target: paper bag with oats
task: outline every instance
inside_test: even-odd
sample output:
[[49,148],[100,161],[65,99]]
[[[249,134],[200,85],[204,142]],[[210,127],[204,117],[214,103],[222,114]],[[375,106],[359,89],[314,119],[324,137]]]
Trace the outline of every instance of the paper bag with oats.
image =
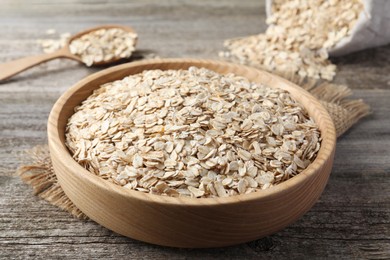
[[[363,5],[362,9],[358,17],[356,22],[350,30],[350,33],[339,41],[335,46],[331,47],[328,51],[331,56],[339,56],[361,50],[384,45],[390,43],[390,0],[360,0]],[[276,6],[286,3],[286,0],[266,0],[266,11],[267,17],[271,16],[273,11]],[[344,0],[328,0],[326,4],[347,4],[356,0],[352,0],[348,1]]]

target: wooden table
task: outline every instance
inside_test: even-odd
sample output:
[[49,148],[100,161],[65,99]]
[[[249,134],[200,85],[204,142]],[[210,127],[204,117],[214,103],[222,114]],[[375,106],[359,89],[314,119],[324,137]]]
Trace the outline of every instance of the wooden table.
[[[324,193],[316,205],[296,223],[273,235],[253,242],[232,247],[200,250],[166,248],[147,244],[120,236],[91,221],[81,221],[32,195],[32,190],[13,174],[19,163],[18,155],[23,150],[46,142],[46,121],[52,105],[65,90],[82,78],[98,70],[84,67],[72,61],[58,60],[42,65],[22,74],[7,82],[0,84],[0,258],[108,258],[217,258],[328,258],[332,259],[349,258],[366,258],[381,259],[390,258],[390,77],[390,45],[334,59],[339,69],[336,82],[345,83],[354,89],[355,97],[362,98],[371,105],[373,113],[354,127],[338,141],[334,170]],[[115,23],[133,26],[139,33],[139,56],[155,53],[162,57],[193,57],[216,58],[224,39],[258,33],[265,30],[265,14],[263,0],[235,1],[231,0],[215,1],[126,1],[122,0],[110,1],[54,1],[44,0],[22,1],[0,0],[0,62],[40,53],[40,48],[35,40],[46,37],[45,30],[53,28],[60,32],[75,32],[100,24]]]

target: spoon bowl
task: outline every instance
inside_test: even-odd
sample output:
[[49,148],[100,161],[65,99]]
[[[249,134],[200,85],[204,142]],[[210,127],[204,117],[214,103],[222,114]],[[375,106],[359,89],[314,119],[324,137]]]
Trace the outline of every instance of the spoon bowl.
[[[121,25],[102,25],[104,26],[99,26],[88,29],[78,33],[74,35],[68,40],[66,45],[62,48],[64,52],[70,58],[80,62],[83,62],[79,56],[72,54],[69,47],[72,41],[76,39],[80,38],[84,35],[88,34],[94,31],[97,31],[103,29],[121,29],[126,32],[132,33],[136,33],[134,29],[130,27]],[[94,62],[93,65],[94,66],[108,65],[109,64],[114,63],[122,59],[122,58],[114,56],[112,59],[105,61],[104,60],[100,62]],[[134,47],[137,43],[137,37],[134,42]]]

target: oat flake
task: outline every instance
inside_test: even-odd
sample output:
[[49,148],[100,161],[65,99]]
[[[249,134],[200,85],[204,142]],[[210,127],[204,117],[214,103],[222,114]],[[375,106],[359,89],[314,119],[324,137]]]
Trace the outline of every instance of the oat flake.
[[91,172],[102,178],[126,188],[159,195],[201,198],[210,197],[223,197],[254,192],[274,186],[298,174],[314,160],[319,149],[321,140],[318,128],[302,106],[293,99],[288,92],[251,82],[245,78],[231,74],[222,75],[203,68],[192,67],[187,70],[150,70],[101,86],[75,109],[75,114],[70,117],[66,131],[66,144],[77,162]]

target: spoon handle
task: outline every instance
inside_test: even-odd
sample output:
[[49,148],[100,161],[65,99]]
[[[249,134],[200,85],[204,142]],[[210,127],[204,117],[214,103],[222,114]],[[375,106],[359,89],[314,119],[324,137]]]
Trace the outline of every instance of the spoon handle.
[[40,55],[27,57],[0,64],[0,81],[10,78],[15,75],[30,68],[47,61],[53,60],[54,59],[63,57],[64,58],[73,58],[63,49],[61,49],[53,53],[43,54]]

